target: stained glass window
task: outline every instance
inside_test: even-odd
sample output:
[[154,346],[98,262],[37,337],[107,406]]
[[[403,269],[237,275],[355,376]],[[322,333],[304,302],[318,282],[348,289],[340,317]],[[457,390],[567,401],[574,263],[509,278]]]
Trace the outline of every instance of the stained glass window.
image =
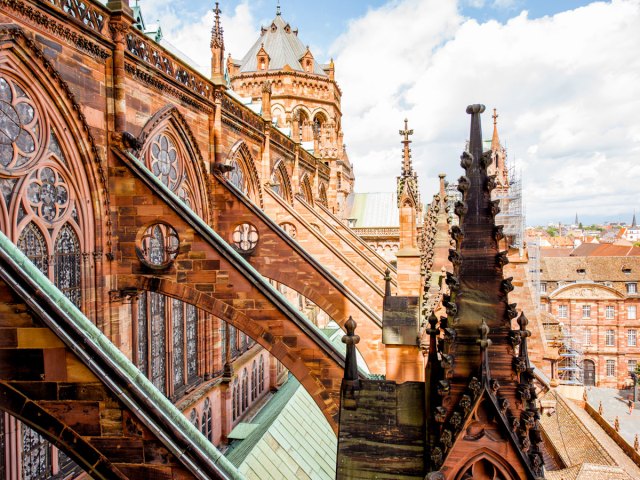
[[168,265],[176,258],[179,248],[179,238],[176,230],[172,227],[163,223],[157,223],[148,227],[142,236],[140,248],[142,255],[140,259],[149,265],[163,267]]
[[242,410],[243,412],[247,409],[249,404],[248,395],[248,376],[247,369],[245,368],[243,369],[242,378]]
[[69,199],[68,187],[65,180],[61,174],[55,170],[49,167],[45,167],[31,175],[29,185],[27,191],[27,197],[33,210],[38,216],[51,223],[61,217],[68,210],[70,197]]
[[173,363],[174,385],[176,389],[184,385],[184,365],[185,361],[184,338],[184,306],[183,302],[177,299],[172,299],[172,317],[173,323],[172,327],[173,331]]
[[251,400],[253,401],[257,398],[258,394],[257,387],[258,389],[258,379],[257,377],[258,373],[257,364],[255,360],[254,360],[252,364],[251,377]]
[[202,417],[202,433],[209,441],[213,441],[212,420],[212,410],[209,398],[205,400]]
[[49,443],[40,435],[35,431],[22,423],[21,427],[22,431],[22,478],[25,480],[34,480],[47,479],[52,476],[51,457],[51,448]]
[[187,381],[193,380],[197,375],[197,370],[198,344],[197,339],[198,315],[196,307],[189,304],[186,307],[186,341],[187,363]]
[[146,376],[148,375],[147,363],[148,359],[148,340],[147,299],[147,293],[143,293],[138,297],[137,324],[137,343],[138,347],[137,354],[137,361],[139,370]]
[[230,325],[229,326],[229,343],[231,350],[231,355],[233,356],[237,355],[238,351],[237,347],[236,338],[237,333],[236,328]]
[[261,394],[264,389],[264,356],[261,355],[259,359],[259,363],[258,382],[258,390]]
[[233,419],[234,421],[238,418],[240,409],[239,404],[240,404],[239,397],[239,386],[237,376],[234,380],[234,383],[232,393],[232,403]]
[[178,152],[171,138],[162,132],[154,138],[150,150],[151,155],[150,162],[150,168],[154,175],[158,177],[166,186],[174,191],[179,182],[179,167]]
[[247,223],[242,223],[235,227],[232,234],[232,243],[238,252],[243,253],[251,253],[257,245],[259,238],[258,231],[254,225]]
[[151,332],[151,381],[162,393],[166,393],[165,383],[166,375],[166,341],[165,306],[165,296],[152,292],[150,295],[150,310]]
[[239,162],[234,158],[229,164],[233,169],[226,174],[228,181],[243,193],[247,196],[249,192],[248,189],[248,183],[244,174],[242,167]]
[[75,232],[69,224],[65,224],[59,232],[56,241],[54,249],[55,253],[54,266],[54,283],[77,307],[81,307],[81,255],[79,241]]
[[48,268],[49,258],[45,240],[39,228],[31,221],[23,230],[18,240],[17,246],[35,265],[36,267],[46,275],[48,275]]
[[35,109],[32,101],[20,87],[11,79],[7,77],[0,77],[0,166],[8,170],[24,167],[28,162],[36,156],[39,146],[40,122],[38,113]]
[[227,326],[226,322],[221,322],[220,328],[221,348],[221,363],[223,366],[225,362],[226,364],[226,342],[227,330]]
[[190,421],[194,426],[195,428],[199,430],[200,427],[198,415],[196,410],[194,409],[193,408],[190,414]]

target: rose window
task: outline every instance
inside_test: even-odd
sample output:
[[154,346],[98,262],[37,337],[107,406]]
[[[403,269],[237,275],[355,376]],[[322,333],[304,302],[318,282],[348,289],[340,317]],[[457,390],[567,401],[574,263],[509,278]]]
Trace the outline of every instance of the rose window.
[[178,171],[178,155],[176,147],[169,137],[164,134],[159,134],[154,139],[151,146],[151,160],[150,164],[152,172],[170,189],[174,190],[179,182],[180,178]]
[[161,223],[156,223],[146,228],[141,238],[138,248],[140,260],[148,266],[155,268],[163,268],[168,266],[174,261],[178,254],[179,250],[179,238],[175,229],[167,224]]
[[280,224],[280,226],[290,237],[295,239],[297,235],[297,230],[296,228],[293,224],[286,222]]
[[31,100],[21,88],[11,80],[7,78],[0,77],[0,166],[8,170],[23,167],[36,155],[39,144],[40,126],[39,118]]
[[248,223],[244,223],[236,226],[232,234],[232,242],[237,251],[241,253],[251,253],[257,245],[259,239],[259,235],[256,227]]
[[27,190],[27,197],[34,211],[42,218],[49,222],[52,222],[62,216],[69,206],[69,197],[68,188],[62,176],[56,171],[49,167],[45,167],[31,175],[31,181]]

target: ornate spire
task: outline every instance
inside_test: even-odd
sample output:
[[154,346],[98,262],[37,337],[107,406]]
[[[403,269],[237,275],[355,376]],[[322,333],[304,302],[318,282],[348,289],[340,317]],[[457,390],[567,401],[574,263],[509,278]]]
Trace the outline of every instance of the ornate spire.
[[498,134],[497,125],[497,119],[499,116],[497,113],[496,109],[494,107],[492,116],[493,120],[493,133],[491,147],[492,151],[497,151],[500,147],[500,142]]
[[403,136],[402,144],[404,145],[403,152],[403,160],[402,175],[403,177],[412,176],[413,172],[411,162],[411,150],[409,146],[412,140],[409,140],[409,136],[413,134],[413,130],[408,128],[408,119],[404,119],[405,126],[404,130],[400,130],[399,134]]
[[279,16],[281,15],[281,11],[280,2],[281,1],[277,0],[276,15]]
[[634,208],[634,212],[632,220],[631,228],[635,229],[636,227],[637,229],[636,214],[635,210]]
[[219,7],[219,2],[216,1],[214,11],[214,25],[212,29],[210,47],[224,49],[223,30],[220,20],[220,15],[222,12]]

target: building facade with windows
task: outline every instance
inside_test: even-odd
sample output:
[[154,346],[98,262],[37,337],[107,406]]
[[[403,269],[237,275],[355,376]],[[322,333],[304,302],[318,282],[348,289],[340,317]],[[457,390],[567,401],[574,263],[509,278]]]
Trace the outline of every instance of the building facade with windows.
[[552,315],[568,334],[573,346],[581,352],[584,383],[588,385],[621,388],[630,383],[629,372],[634,371],[640,359],[640,348],[638,337],[640,331],[638,283],[640,283],[640,257],[632,256],[619,257],[587,256],[543,257],[541,261],[540,284],[541,307]]

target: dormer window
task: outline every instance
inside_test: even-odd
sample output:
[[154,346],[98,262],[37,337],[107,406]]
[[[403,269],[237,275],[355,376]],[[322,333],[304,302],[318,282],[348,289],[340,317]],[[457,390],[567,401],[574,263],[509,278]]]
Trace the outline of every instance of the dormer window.
[[311,60],[307,60],[305,63],[305,71],[310,72],[312,71],[313,67],[313,63]]
[[256,55],[257,63],[257,69],[260,71],[264,71],[269,69],[269,64],[270,58],[268,54],[264,48],[264,44],[262,44],[260,49]]

